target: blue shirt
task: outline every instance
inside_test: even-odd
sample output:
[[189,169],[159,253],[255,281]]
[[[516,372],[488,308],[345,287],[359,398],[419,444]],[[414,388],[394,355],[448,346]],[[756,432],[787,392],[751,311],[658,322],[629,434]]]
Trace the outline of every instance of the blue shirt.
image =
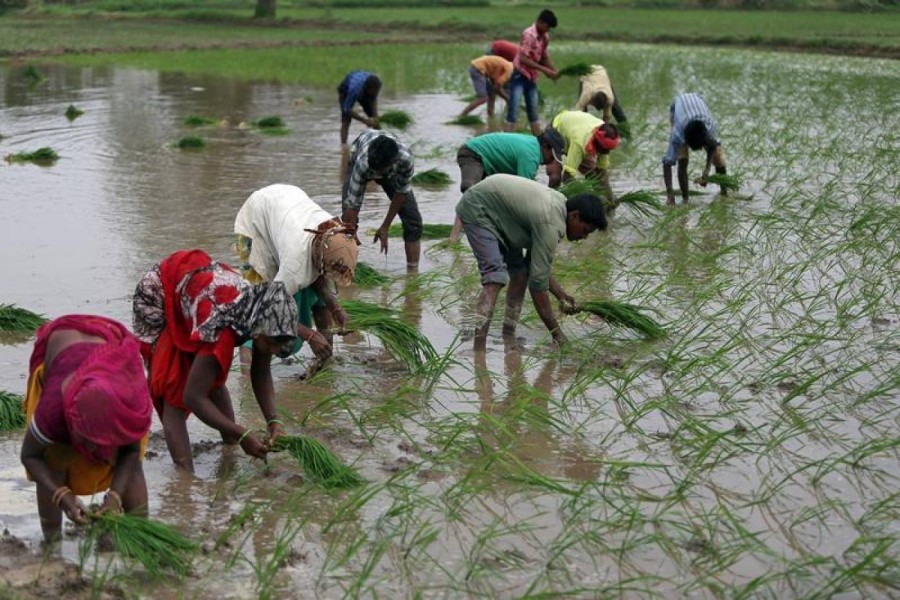
[[692,121],[697,120],[701,121],[707,126],[708,138],[718,145],[717,128],[716,123],[707,105],[700,95],[695,93],[686,93],[677,96],[670,107],[670,111],[673,121],[667,151],[662,160],[663,165],[673,166],[677,163],[677,150],[686,144],[684,133],[686,126]]
[[373,76],[372,73],[364,71],[351,71],[342,82],[339,89],[342,94],[341,107],[342,114],[346,114],[350,112],[353,106],[359,99],[369,78]]

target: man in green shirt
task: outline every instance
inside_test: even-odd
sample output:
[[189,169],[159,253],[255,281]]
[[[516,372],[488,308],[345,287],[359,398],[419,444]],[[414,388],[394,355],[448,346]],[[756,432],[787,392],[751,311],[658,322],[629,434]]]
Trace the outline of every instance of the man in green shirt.
[[565,292],[551,274],[552,261],[557,247],[563,236],[572,241],[583,239],[593,231],[606,229],[607,223],[602,203],[595,195],[581,194],[567,200],[564,195],[531,180],[506,174],[497,174],[488,177],[465,192],[456,208],[481,273],[482,290],[477,305],[477,312],[482,322],[475,333],[475,350],[484,349],[492,314],[500,289],[508,283],[503,335],[514,335],[527,285],[538,314],[559,346],[566,340],[553,313],[549,297],[550,292],[559,300],[563,313],[571,314],[577,309],[574,299]]
[[[562,159],[566,143],[558,131],[550,130],[536,136],[513,133],[491,133],[469,139],[458,151],[457,159],[461,174],[460,190],[463,194],[471,187],[488,176],[500,173],[515,175],[529,179],[535,179],[540,164],[545,164],[550,187],[555,189],[560,184]],[[449,241],[454,244],[460,236],[462,225],[457,217]]]

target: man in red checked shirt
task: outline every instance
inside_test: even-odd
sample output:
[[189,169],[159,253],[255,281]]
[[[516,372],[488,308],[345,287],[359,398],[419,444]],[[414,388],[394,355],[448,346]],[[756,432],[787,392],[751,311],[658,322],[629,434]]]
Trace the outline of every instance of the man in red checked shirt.
[[506,124],[506,131],[515,131],[519,106],[524,95],[528,118],[532,133],[537,136],[541,131],[538,115],[538,100],[537,79],[541,72],[555,81],[560,75],[552,63],[548,54],[549,30],[557,26],[557,18],[553,12],[545,9],[541,12],[533,25],[523,31],[520,39],[518,51],[513,62],[515,68],[509,84],[509,97]]

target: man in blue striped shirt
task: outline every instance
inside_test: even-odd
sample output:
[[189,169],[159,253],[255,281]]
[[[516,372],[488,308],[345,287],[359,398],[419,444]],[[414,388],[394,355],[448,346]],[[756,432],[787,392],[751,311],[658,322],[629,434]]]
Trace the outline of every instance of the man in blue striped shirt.
[[[351,71],[344,79],[338,87],[339,101],[341,112],[341,144],[347,144],[348,135],[351,119],[355,119],[372,128],[378,128],[377,97],[380,91],[382,83],[378,76],[366,71]],[[367,116],[366,117],[353,110],[354,105],[358,102]]]
[[343,189],[342,220],[354,229],[358,228],[358,215],[364,199],[368,181],[377,181],[391,201],[387,214],[373,241],[381,244],[381,252],[386,254],[388,249],[388,230],[395,216],[399,216],[402,226],[407,264],[407,269],[412,271],[418,268],[422,230],[422,219],[411,184],[414,167],[412,154],[408,146],[402,143],[392,134],[376,130],[367,130],[358,136],[351,146],[346,178]]
[[725,154],[717,137],[716,123],[707,105],[699,94],[685,93],[677,96],[670,107],[670,119],[671,129],[668,148],[662,160],[664,180],[667,194],[667,204],[675,205],[672,177],[672,168],[677,162],[679,185],[684,204],[688,202],[688,177],[687,170],[689,159],[689,148],[696,151],[702,148],[706,151],[706,163],[702,176],[694,181],[705,187],[711,164],[714,165],[717,173],[726,174]]

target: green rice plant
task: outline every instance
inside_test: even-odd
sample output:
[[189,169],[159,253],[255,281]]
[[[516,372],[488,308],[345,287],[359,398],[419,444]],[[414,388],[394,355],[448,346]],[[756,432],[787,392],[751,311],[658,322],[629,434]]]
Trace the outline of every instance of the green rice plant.
[[291,436],[286,435],[276,438],[273,449],[287,451],[301,466],[304,472],[314,481],[328,489],[336,488],[341,489],[355,486],[363,482],[361,476],[353,469],[345,464],[323,444],[314,438],[307,436],[295,435]]
[[385,125],[399,129],[406,129],[413,121],[413,117],[406,112],[401,110],[392,110],[384,113],[378,117],[379,124]]
[[391,281],[390,277],[381,273],[367,263],[363,262],[358,262],[354,274],[354,283],[361,287],[371,287],[385,284]]
[[610,324],[616,326],[623,326],[638,331],[647,337],[653,339],[665,337],[666,333],[662,326],[642,312],[642,307],[631,304],[608,300],[596,300],[577,304],[579,312],[588,312],[598,316]]
[[253,122],[254,126],[261,129],[272,128],[283,128],[285,124],[282,118],[278,116],[268,116]]
[[194,115],[190,115],[184,119],[183,124],[190,127],[198,127],[216,124],[218,121],[215,119],[208,117]]
[[386,350],[397,360],[403,363],[411,371],[418,370],[437,357],[437,353],[429,340],[417,329],[399,318],[399,314],[392,310],[374,304],[361,301],[348,300],[341,303],[350,317],[350,325],[353,329],[370,333],[379,339]]
[[558,74],[561,76],[567,76],[580,77],[588,75],[592,72],[592,67],[590,64],[583,62],[576,62],[558,70]]
[[39,327],[48,321],[46,317],[23,308],[19,307],[14,304],[0,304],[0,331],[5,332],[15,332],[32,333]]
[[450,177],[447,173],[435,168],[415,173],[411,179],[412,184],[421,185],[432,186],[436,187],[449,185],[452,182]]
[[202,138],[195,136],[187,136],[182,138],[176,142],[175,146],[180,149],[199,149],[205,147],[206,143]]
[[23,403],[25,397],[4,390],[0,390],[0,430],[4,431],[9,430],[17,429],[24,426],[26,421]]
[[630,192],[617,197],[615,201],[615,206],[625,205],[641,214],[648,215],[660,210],[662,207],[655,192],[647,190],[639,190]]
[[[422,239],[444,239],[448,237],[452,231],[453,226],[450,224],[423,224],[422,229]],[[389,228],[389,237],[398,237],[402,235],[402,224],[396,223]]]
[[625,121],[615,123],[616,128],[623,139],[628,140],[632,139],[632,132],[630,122]]
[[474,126],[483,126],[485,123],[481,117],[477,115],[470,115],[462,115],[457,117],[452,120],[447,122],[446,124],[451,125]]
[[33,65],[28,65],[25,70],[24,74],[24,78],[32,85],[45,81],[46,77]]
[[84,114],[84,111],[80,109],[75,106],[70,104],[64,113],[66,118],[70,121],[72,121]]
[[7,162],[30,162],[47,164],[52,163],[59,159],[59,155],[50,147],[43,147],[33,152],[21,152],[14,154],[7,155],[5,158]]
[[582,179],[571,179],[561,184],[557,190],[569,199],[581,194],[591,194],[597,196],[602,196],[602,189],[600,184],[597,180],[588,178]]
[[101,534],[108,533],[117,552],[127,559],[134,560],[142,564],[151,576],[159,576],[170,569],[183,578],[190,570],[193,555],[198,546],[191,540],[180,533],[178,529],[162,522],[139,516],[106,512],[92,513],[89,543],[96,540]]
[[735,175],[722,174],[718,173],[714,173],[707,176],[706,179],[707,184],[712,184],[719,185],[723,191],[735,191],[739,190],[742,184],[741,178]]

